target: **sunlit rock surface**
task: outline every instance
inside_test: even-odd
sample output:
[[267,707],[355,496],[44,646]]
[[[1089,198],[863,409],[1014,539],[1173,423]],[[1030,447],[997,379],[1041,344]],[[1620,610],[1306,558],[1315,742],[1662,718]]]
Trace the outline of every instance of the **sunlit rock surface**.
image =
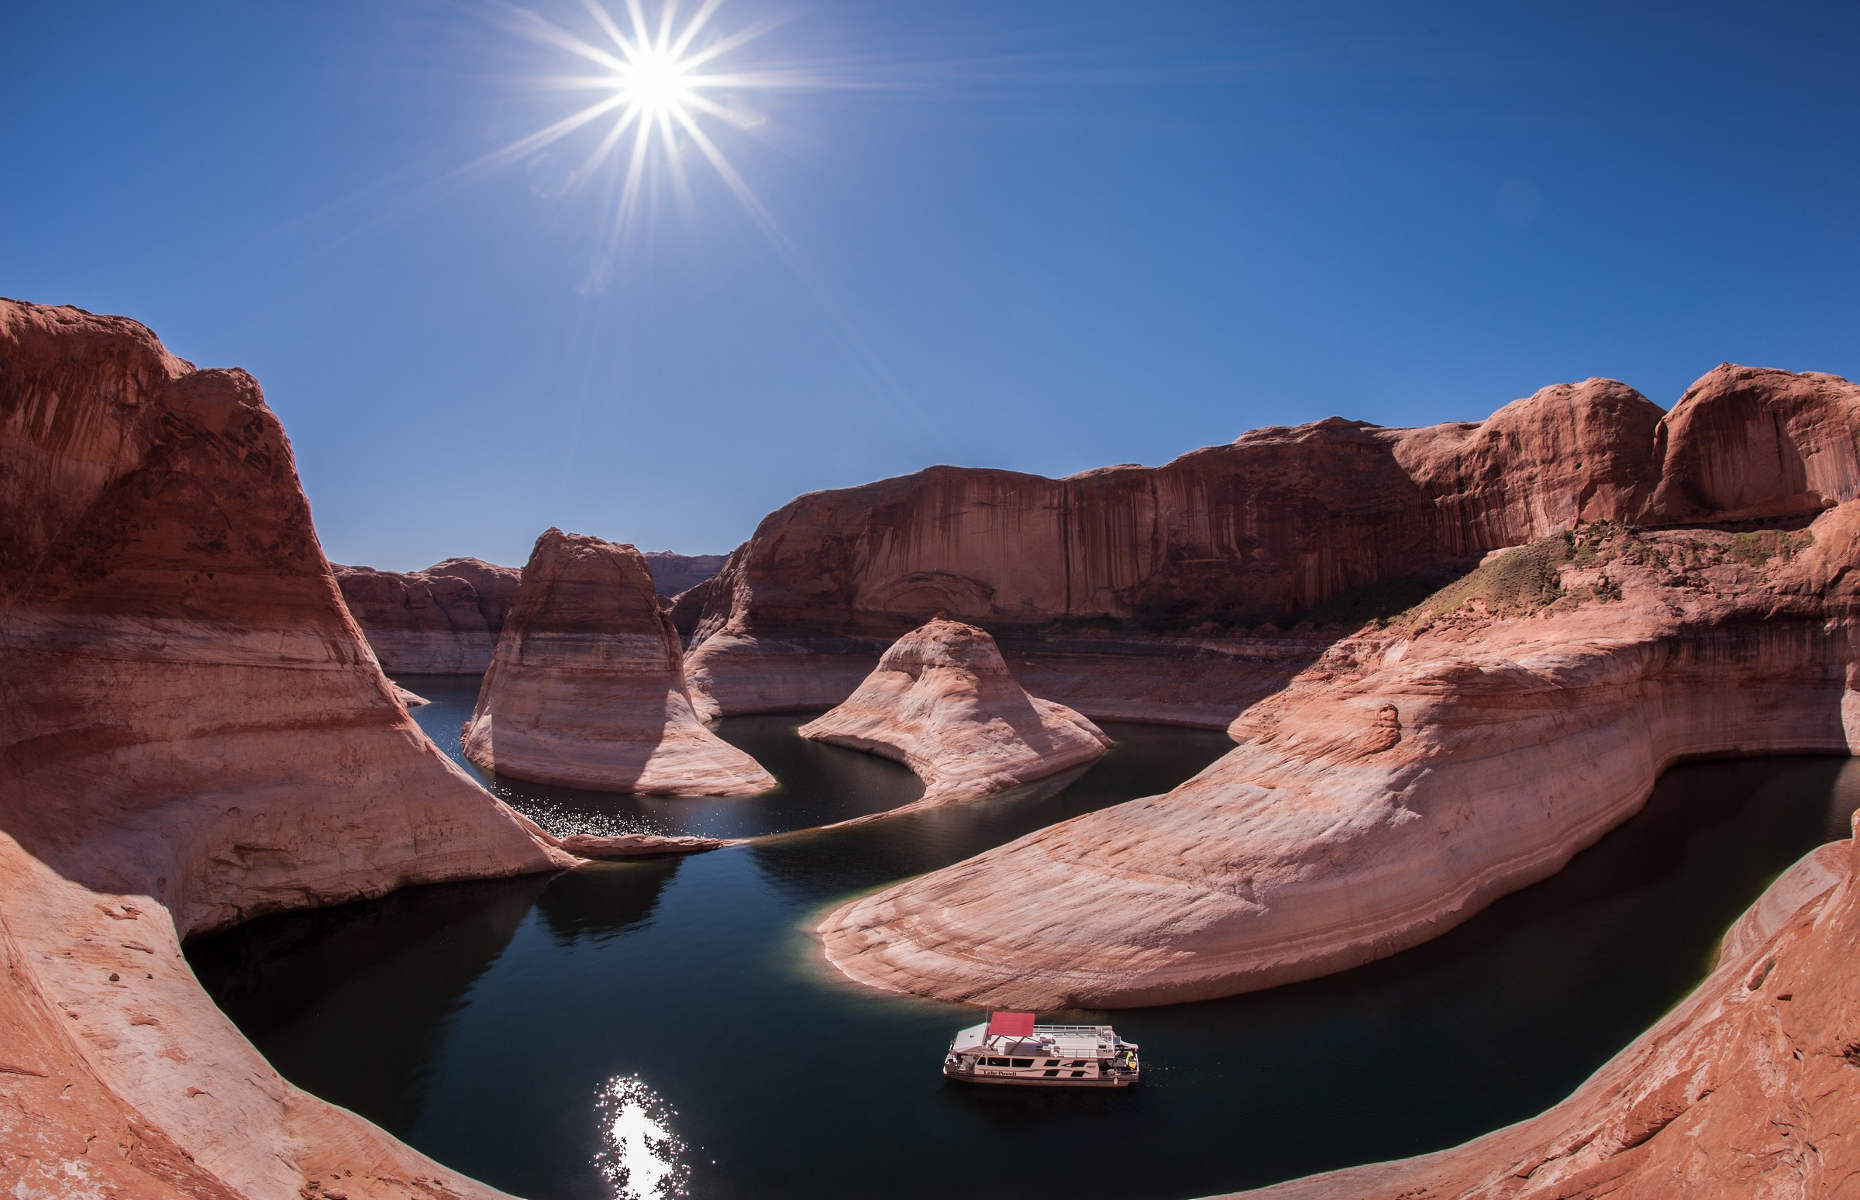
[[1029,696],[1013,678],[993,641],[984,630],[958,622],[938,618],[897,640],[850,698],[799,730],[803,737],[869,751],[902,761],[925,782],[925,802],[973,798],[1023,784],[1093,761],[1104,753],[1111,741],[1093,723],[1067,707]]
[[544,870],[576,861],[467,779],[418,731],[350,619],[318,546],[287,441],[251,377],[240,371],[194,370],[133,321],[0,301],[0,713],[0,1164],[0,1176],[20,1195],[291,1197],[312,1185],[366,1198],[492,1194],[281,1080],[196,985],[178,938],[274,909],[362,898],[410,883]]
[[1704,753],[1849,752],[1860,729],[1860,694],[1853,691],[1860,502],[1831,509],[1803,531],[1634,533],[1599,529],[1510,552],[1403,618],[1337,643],[1281,693],[1249,709],[1233,725],[1238,748],[1171,793],[1089,814],[846,905],[822,922],[829,960],[855,980],[950,1000],[1041,1008],[1154,1004],[1225,995],[1324,974],[1388,955],[1447,929],[1500,895],[1544,877],[1639,808],[1667,764]]
[[[941,467],[860,487],[807,494],[768,517],[716,577],[681,599],[680,623],[693,631],[690,678],[703,712],[736,712],[834,701],[817,682],[827,661],[862,645],[864,662],[835,678],[867,672],[889,641],[938,612],[988,628],[1027,687],[1089,715],[1218,725],[1289,678],[1279,635],[1331,603],[1386,581],[1452,565],[1586,520],[1631,519],[1654,488],[1659,408],[1623,383],[1593,380],[1549,388],[1507,406],[1484,422],[1397,431],[1339,419],[1251,432],[1228,445],[1195,450],[1160,468],[1110,467],[1056,480],[1004,471]],[[1131,701],[1145,693],[1168,698],[1160,707]]]
[[644,558],[632,547],[550,529],[538,538],[462,739],[465,753],[476,764],[505,776],[596,790],[697,795],[750,795],[771,789],[776,781],[750,757],[716,736],[696,717],[685,683],[681,643],[657,597]]

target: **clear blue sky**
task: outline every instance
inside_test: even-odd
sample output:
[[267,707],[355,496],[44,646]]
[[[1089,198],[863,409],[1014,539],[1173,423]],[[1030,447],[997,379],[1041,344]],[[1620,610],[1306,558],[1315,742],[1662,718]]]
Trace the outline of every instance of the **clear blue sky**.
[[[1721,359],[1860,376],[1860,6],[1686,4],[1629,14],[1619,4],[1103,3],[1096,0],[726,0],[696,45],[778,14],[785,22],[726,61],[793,66],[843,87],[729,97],[754,127],[703,123],[782,233],[778,245],[687,144],[688,198],[657,170],[614,258],[599,253],[608,184],[563,187],[603,124],[502,169],[458,170],[587,101],[536,87],[535,75],[587,67],[516,35],[509,12],[463,0],[244,0],[222,4],[0,5],[0,294],[135,316],[195,363],[250,368],[289,430],[326,550],[334,559],[409,569],[458,553],[518,564],[548,524],[686,553],[727,551],[791,496],[950,462],[1060,474],[1117,461],[1156,463],[1254,427],[1341,415],[1394,425],[1476,418],[1544,384],[1596,375],[1623,378],[1664,406]],[[579,3],[534,5],[592,41],[602,36]]]

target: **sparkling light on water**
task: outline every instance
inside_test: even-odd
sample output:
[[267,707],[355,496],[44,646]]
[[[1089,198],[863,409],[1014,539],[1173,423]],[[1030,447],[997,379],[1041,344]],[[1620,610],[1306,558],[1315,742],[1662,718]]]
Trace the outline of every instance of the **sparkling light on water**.
[[656,1092],[636,1076],[617,1076],[603,1086],[596,1101],[596,1117],[603,1146],[593,1159],[595,1167],[608,1182],[616,1200],[670,1200],[687,1195],[690,1171],[686,1145],[671,1126],[676,1113]]

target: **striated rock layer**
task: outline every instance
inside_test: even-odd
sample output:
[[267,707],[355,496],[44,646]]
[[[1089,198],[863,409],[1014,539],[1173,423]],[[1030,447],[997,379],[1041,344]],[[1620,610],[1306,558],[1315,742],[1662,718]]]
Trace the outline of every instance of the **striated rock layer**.
[[939,618],[904,636],[886,652],[875,669],[843,703],[799,729],[800,736],[873,752],[905,763],[925,784],[924,804],[978,797],[1040,779],[1097,759],[1111,742],[1094,724],[1065,706],[1029,696],[1013,678],[992,638],[978,627]]
[[1785,1200],[1852,1197],[1860,1178],[1860,975],[1853,970],[1854,947],[1860,946],[1860,844],[1851,839],[1818,850],[1768,892],[1738,927],[1775,922],[1762,938],[1736,949],[1693,994],[1563,1101],[1545,1113],[1443,1152],[1319,1175],[1246,1194],[1259,1200],[1346,1200],[1357,1197],[1508,1197],[1517,1200],[1669,1200]]
[[1693,755],[1850,750],[1860,732],[1860,695],[1852,687],[1860,606],[1852,569],[1860,564],[1860,501],[1827,512],[1800,534],[1594,532],[1510,552],[1402,620],[1339,642],[1282,693],[1249,709],[1233,725],[1238,748],[1171,793],[1089,814],[844,906],[821,923],[829,959],[851,977],[876,986],[954,1000],[1038,1008],[1139,1005],[1202,999],[1309,978],[1388,955],[1443,931],[1501,895],[1544,877],[1640,807],[1664,767]]
[[319,1181],[356,1197],[487,1194],[352,1116],[301,1093],[278,1077],[199,989],[180,953],[179,938],[272,909],[361,898],[409,883],[550,869],[576,862],[464,777],[418,732],[348,616],[317,544],[283,432],[244,372],[191,369],[132,321],[0,301],[0,712],[0,1023],[0,1173],[33,1193],[285,1197]]
[[[0,300],[0,1077],[0,1176],[18,1196],[237,1197],[461,1198],[496,1194],[424,1158],[358,1117],[299,1091],[280,1078],[201,991],[180,951],[180,939],[270,910],[367,898],[407,884],[558,869],[581,861],[470,781],[414,725],[349,616],[316,540],[286,438],[251,377],[240,371],[198,370],[167,353],[146,328],[124,319]],[[591,857],[706,848],[595,838],[580,848]]]
[[490,564],[474,558],[451,558],[419,572],[399,573],[358,566],[333,565],[346,604],[382,665],[389,674],[482,674],[488,665],[521,576],[518,569]]
[[[1302,620],[1348,628],[1366,612],[1393,612],[1408,601],[1394,581],[1460,571],[1485,553],[1588,522],[1610,520],[1660,525],[1808,514],[1856,496],[1852,417],[1859,388],[1833,377],[1723,365],[1697,382],[1669,416],[1628,386],[1604,379],[1546,388],[1478,422],[1400,430],[1332,419],[1301,427],[1262,429],[1156,468],[1112,467],[1057,480],[999,471],[942,467],[862,487],[808,494],[768,517],[717,577],[679,599],[678,622],[693,635],[688,664],[699,707],[708,714],[833,703],[822,678],[848,683],[867,672],[889,640],[940,610],[991,629],[1019,677],[1041,694],[1092,715],[1220,725],[1286,680],[1281,629]],[[1175,698],[1161,709],[1130,702],[1132,690]]]
[[750,757],[717,737],[697,718],[686,687],[681,642],[659,603],[643,556],[632,547],[550,529],[538,539],[462,738],[466,757],[488,770],[512,777],[597,790],[698,795],[751,795],[774,788],[775,780]]

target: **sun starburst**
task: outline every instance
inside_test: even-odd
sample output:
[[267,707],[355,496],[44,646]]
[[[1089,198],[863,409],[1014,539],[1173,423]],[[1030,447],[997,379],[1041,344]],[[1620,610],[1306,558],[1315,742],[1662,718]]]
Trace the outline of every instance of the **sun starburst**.
[[599,130],[584,158],[569,170],[563,188],[575,188],[603,175],[610,180],[612,201],[605,214],[595,257],[597,283],[626,230],[634,224],[644,190],[654,170],[667,169],[682,193],[687,187],[685,158],[695,150],[763,232],[782,241],[773,219],[718,143],[721,131],[760,133],[767,119],[739,99],[745,93],[862,85],[830,80],[793,65],[758,65],[744,53],[780,23],[768,19],[726,31],[713,21],[724,0],[702,0],[681,23],[676,0],[664,0],[650,21],[643,0],[625,0],[620,19],[599,0],[581,0],[589,28],[580,32],[506,0],[492,0],[503,24],[529,41],[566,57],[574,64],[539,81],[552,91],[587,95],[586,105],[487,155],[473,166],[496,167],[528,161],[582,130]]

